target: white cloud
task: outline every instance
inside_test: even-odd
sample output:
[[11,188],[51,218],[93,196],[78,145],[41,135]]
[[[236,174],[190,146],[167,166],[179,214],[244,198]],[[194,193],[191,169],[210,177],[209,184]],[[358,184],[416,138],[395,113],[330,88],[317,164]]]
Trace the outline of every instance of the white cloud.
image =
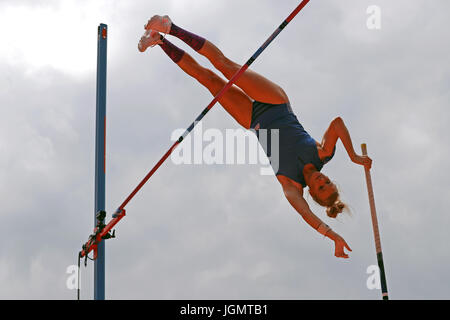
[[[75,293],[65,288],[67,266],[75,263],[76,252],[92,230],[93,214],[96,30],[100,21],[108,24],[110,37],[108,42],[107,209],[110,214],[171,145],[170,134],[176,128],[187,127],[212,99],[208,91],[180,71],[157,47],[141,55],[135,48],[146,20],[155,13],[168,14],[181,26],[207,37],[238,63],[244,63],[298,3],[294,2],[229,1],[223,2],[187,1],[27,1],[2,1],[0,15],[0,109],[0,194],[2,205],[0,231],[0,298],[75,298]],[[319,141],[332,117],[342,115],[351,132],[356,151],[361,142],[367,142],[374,164],[372,172],[388,279],[393,298],[449,298],[449,292],[441,285],[449,280],[443,267],[449,260],[443,235],[450,219],[446,216],[449,170],[446,160],[450,154],[447,139],[449,60],[447,21],[447,1],[379,1],[383,19],[381,32],[366,30],[367,1],[354,0],[347,3],[335,0],[310,3],[251,67],[284,87],[302,124]],[[365,289],[367,267],[376,262],[363,170],[350,162],[340,142],[335,157],[323,171],[337,181],[354,215],[336,222],[326,218],[323,209],[311,203],[314,212],[348,240],[353,251],[348,262],[333,258],[333,244],[317,235],[288,204],[275,178],[259,176],[259,166],[176,166],[168,160],[128,206],[128,214],[117,227],[118,238],[107,242],[108,298],[232,298],[379,299],[379,294]],[[236,124],[218,104],[204,119],[203,128],[238,128]],[[82,270],[83,298],[92,297],[92,266]],[[207,68],[213,66],[180,41],[173,40]],[[409,290],[411,280],[428,275],[420,290]],[[44,261],[58,261],[49,267]]]

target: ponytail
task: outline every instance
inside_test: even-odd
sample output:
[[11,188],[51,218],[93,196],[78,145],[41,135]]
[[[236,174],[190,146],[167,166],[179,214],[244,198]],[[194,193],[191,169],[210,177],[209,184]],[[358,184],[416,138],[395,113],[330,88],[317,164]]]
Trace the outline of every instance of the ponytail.
[[343,212],[343,211],[347,206],[342,201],[338,200],[336,200],[332,205],[327,207],[326,212],[329,218],[336,218],[338,214]]

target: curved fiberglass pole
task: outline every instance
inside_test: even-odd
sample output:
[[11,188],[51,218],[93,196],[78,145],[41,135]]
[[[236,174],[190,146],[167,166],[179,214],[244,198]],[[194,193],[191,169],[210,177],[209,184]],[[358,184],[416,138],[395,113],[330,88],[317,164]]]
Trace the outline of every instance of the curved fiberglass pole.
[[[379,229],[377,216],[376,212],[374,196],[370,171],[369,169],[365,168],[365,174],[371,213],[373,230],[376,250],[377,256],[377,260],[379,268],[382,296],[382,300],[389,300],[388,295],[387,285],[384,266]],[[362,144],[361,147],[363,155],[367,155],[367,148],[366,144]]]

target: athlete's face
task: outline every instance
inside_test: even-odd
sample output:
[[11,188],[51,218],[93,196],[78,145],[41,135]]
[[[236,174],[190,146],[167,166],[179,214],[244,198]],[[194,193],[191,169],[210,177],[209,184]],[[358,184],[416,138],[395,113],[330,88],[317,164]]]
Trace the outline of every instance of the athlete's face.
[[322,201],[326,201],[332,194],[337,192],[337,188],[334,183],[332,183],[328,177],[317,171],[312,173],[310,177],[308,182],[311,194],[315,196],[318,199]]

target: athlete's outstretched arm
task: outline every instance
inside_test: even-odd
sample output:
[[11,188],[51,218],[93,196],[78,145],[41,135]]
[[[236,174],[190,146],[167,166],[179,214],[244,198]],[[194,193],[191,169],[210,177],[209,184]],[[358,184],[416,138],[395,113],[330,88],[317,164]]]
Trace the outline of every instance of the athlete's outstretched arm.
[[326,131],[322,140],[321,146],[322,148],[321,152],[326,156],[330,156],[336,144],[338,138],[341,140],[352,162],[363,165],[369,169],[371,168],[372,160],[367,156],[359,155],[355,152],[349,132],[342,118],[341,117],[337,117],[330,123],[329,127]]
[[[311,227],[317,230],[323,222],[311,211],[308,204],[302,195],[300,191],[296,186],[288,184],[282,184],[283,190],[286,197],[289,202],[294,208]],[[351,251],[350,247],[348,245],[343,238],[336,233],[332,230],[329,230],[326,234],[326,236],[335,242],[335,257],[348,258],[348,255],[344,252],[344,248]]]

